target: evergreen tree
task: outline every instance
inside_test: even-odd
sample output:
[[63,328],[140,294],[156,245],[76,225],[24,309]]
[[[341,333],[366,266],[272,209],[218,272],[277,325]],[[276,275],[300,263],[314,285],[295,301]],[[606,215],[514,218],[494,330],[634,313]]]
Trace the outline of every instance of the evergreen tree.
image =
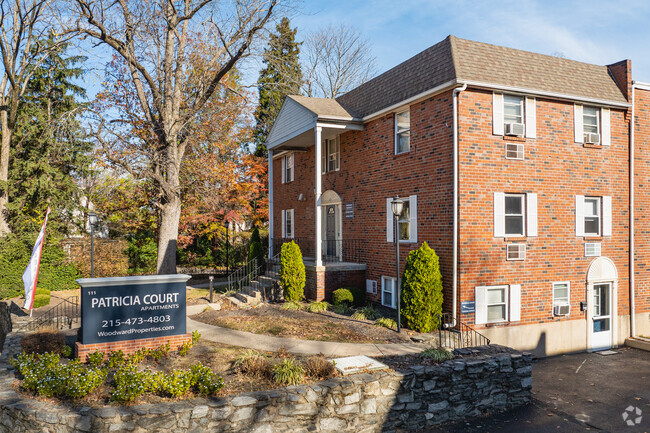
[[300,43],[295,41],[297,28],[291,29],[289,19],[284,17],[276,27],[276,34],[271,34],[269,44],[263,55],[263,61],[266,66],[260,73],[258,84],[259,100],[255,114],[256,123],[255,136],[256,147],[255,156],[266,156],[267,151],[264,143],[286,96],[293,94],[299,94],[302,83],[302,71],[299,63]]
[[[63,45],[52,52],[33,71],[33,76],[20,102],[18,120],[12,144],[12,154],[9,172],[9,188],[10,202],[8,208],[9,223],[13,231],[38,231],[48,204],[52,209],[48,231],[67,234],[74,230],[75,223],[83,227],[84,219],[77,211],[82,206],[81,193],[77,180],[89,170],[91,145],[85,138],[79,119],[79,114],[83,107],[76,99],[85,97],[84,89],[73,83],[86,72],[80,65],[86,58],[78,55],[66,56],[67,45]],[[54,38],[41,43],[54,45]]]

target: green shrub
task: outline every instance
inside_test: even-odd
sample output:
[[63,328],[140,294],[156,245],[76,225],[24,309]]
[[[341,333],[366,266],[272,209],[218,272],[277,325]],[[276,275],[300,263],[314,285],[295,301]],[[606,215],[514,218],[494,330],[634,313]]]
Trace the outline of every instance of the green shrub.
[[358,287],[352,286],[348,287],[343,287],[343,289],[347,289],[352,294],[353,300],[353,305],[356,307],[361,307],[365,305],[365,291]]
[[171,347],[169,342],[168,342],[164,345],[162,345],[155,349],[148,349],[147,354],[147,356],[154,360],[155,361],[159,361],[163,358],[167,356],[171,350]]
[[296,301],[287,301],[282,304],[281,308],[287,310],[302,310],[302,308],[303,308],[301,303]]
[[68,345],[64,345],[61,351],[61,355],[66,358],[70,358],[73,352],[73,351],[72,347]]
[[283,290],[284,299],[288,301],[301,301],[304,297],[304,288],[306,280],[305,268],[299,246],[294,241],[282,245],[281,252],[281,257],[280,278],[279,282]]
[[192,333],[192,341],[194,344],[198,342],[200,339],[202,335],[201,334],[198,330],[194,330]]
[[156,235],[152,232],[143,231],[127,237],[128,247],[126,251],[129,261],[129,273],[134,274],[150,274],[155,273],[157,260],[157,246]]
[[105,364],[107,367],[112,369],[121,367],[127,364],[127,359],[125,355],[121,349],[117,351],[111,351],[109,354]]
[[37,287],[35,291],[35,295],[51,295],[51,291],[45,288]]
[[51,296],[48,294],[36,294],[38,295],[34,295],[33,308],[39,308],[44,306],[49,305],[49,304],[51,300]]
[[443,296],[442,291],[442,279],[439,267],[439,259],[434,250],[424,242],[420,248],[409,253],[403,277],[401,281],[401,317],[404,325],[410,329],[419,332],[430,332],[438,327],[439,315],[442,311]]
[[453,359],[454,355],[449,351],[443,348],[430,348],[420,353],[420,357],[433,360],[434,362],[439,363],[443,362],[447,360]]
[[331,311],[337,314],[341,314],[342,315],[347,313],[349,309],[346,303],[341,303],[343,304],[335,305],[331,305],[327,308]]
[[203,365],[200,363],[192,365],[190,369],[192,377],[191,379],[192,387],[195,388],[198,393],[204,395],[210,395],[216,393],[224,387],[224,382],[222,377],[211,371],[209,367]]
[[375,321],[375,325],[384,327],[390,329],[397,329],[397,322],[392,319],[384,317],[381,317]]
[[194,344],[192,340],[182,343],[182,345],[178,347],[178,351],[179,355],[183,357],[187,355]]
[[330,306],[331,305],[327,302],[323,301],[316,301],[318,302],[313,302],[309,304],[306,308],[307,311],[314,313],[326,311]]
[[88,365],[92,367],[98,367],[104,363],[105,353],[100,351],[96,351],[88,355],[87,360]]
[[141,348],[127,357],[126,362],[128,364],[135,365],[137,366],[147,358],[147,349],[143,348]]
[[[19,296],[24,293],[24,284],[22,280],[22,276],[30,259],[33,247],[38,233],[21,232],[20,234],[10,234],[0,239],[0,299],[4,299]],[[75,281],[81,275],[75,265],[67,262],[65,253],[56,239],[48,237],[43,247],[38,278],[38,288],[52,291],[74,289],[78,287]]]
[[332,303],[335,305],[340,305],[345,303],[347,306],[351,306],[354,302],[354,298],[351,292],[346,288],[341,288],[334,291],[332,295]]
[[379,312],[370,306],[366,306],[357,310],[351,317],[356,320],[370,320],[372,321],[378,319],[380,316]]
[[143,394],[147,392],[151,391],[154,378],[154,374],[149,370],[137,371],[137,366],[129,364],[117,370],[114,375],[114,390],[111,394],[111,399],[123,403],[133,401]]
[[167,394],[172,397],[180,397],[188,392],[192,385],[192,375],[191,371],[176,370],[176,369],[169,374],[165,375],[161,385],[160,391],[164,394]]
[[294,358],[286,358],[273,367],[273,379],[275,383],[282,385],[295,385],[304,381],[304,369],[297,362]]

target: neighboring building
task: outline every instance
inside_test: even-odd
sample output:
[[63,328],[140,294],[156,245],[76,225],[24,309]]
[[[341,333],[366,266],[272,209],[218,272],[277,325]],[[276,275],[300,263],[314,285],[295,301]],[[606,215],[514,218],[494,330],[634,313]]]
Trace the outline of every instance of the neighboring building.
[[[426,241],[439,255],[444,287],[444,309],[496,342],[544,355],[620,345],[631,335],[630,311],[635,309],[636,334],[650,335],[650,218],[642,214],[650,196],[643,188],[650,180],[650,87],[632,84],[630,61],[600,66],[450,37],[335,100],[288,96],[269,135],[270,223],[272,252],[278,254],[280,244],[290,237],[301,246],[307,267],[307,295],[313,299],[325,299],[333,289],[347,285],[365,286],[370,300],[394,308],[396,301],[396,264],[390,203],[396,195],[407,200],[399,221],[401,273],[408,253]],[[630,149],[635,151],[635,188],[630,188]],[[635,109],[634,149],[630,148],[632,114]],[[634,234],[631,238],[631,196],[634,200]]]

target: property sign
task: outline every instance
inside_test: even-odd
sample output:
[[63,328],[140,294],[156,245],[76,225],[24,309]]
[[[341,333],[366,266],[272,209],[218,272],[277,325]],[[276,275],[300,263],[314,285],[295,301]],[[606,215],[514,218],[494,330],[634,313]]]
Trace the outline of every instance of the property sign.
[[475,302],[473,301],[464,301],[466,302],[461,302],[461,314],[465,314],[474,313],[475,311]]
[[186,334],[186,281],[191,277],[187,275],[155,275],[150,276],[82,279],[76,280],[81,286],[81,344],[91,344]]
[[346,203],[345,206],[345,214],[346,218],[353,218],[354,216],[354,203]]

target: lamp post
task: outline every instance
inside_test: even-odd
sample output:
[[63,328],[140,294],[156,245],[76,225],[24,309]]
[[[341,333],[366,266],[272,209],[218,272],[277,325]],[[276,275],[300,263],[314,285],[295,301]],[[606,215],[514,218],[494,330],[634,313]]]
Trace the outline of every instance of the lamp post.
[[227,219],[225,222],[226,234],[226,253],[227,277],[229,274],[229,229],[230,223]]
[[401,334],[401,315],[400,270],[399,238],[399,228],[398,221],[404,206],[404,201],[397,196],[391,203],[391,207],[394,217],[394,239],[396,247],[396,274],[397,318],[397,332]]
[[94,212],[90,211],[88,215],[88,220],[90,225],[91,233],[91,278],[94,278],[94,227],[98,220],[97,216]]

